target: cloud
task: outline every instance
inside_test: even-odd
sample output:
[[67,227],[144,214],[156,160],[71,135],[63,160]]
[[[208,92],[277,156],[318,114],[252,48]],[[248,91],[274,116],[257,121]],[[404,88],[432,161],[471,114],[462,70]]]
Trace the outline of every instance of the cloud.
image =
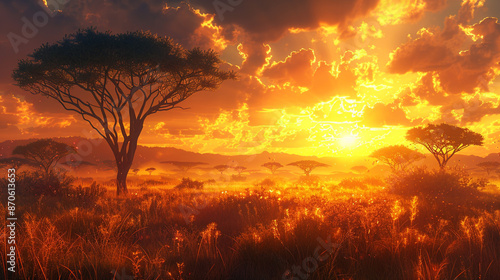
[[468,50],[464,51],[460,49],[464,42],[463,37],[464,31],[458,32],[456,26],[458,22],[452,18],[449,18],[447,27],[442,31],[438,29],[432,30],[424,29],[419,32],[420,38],[408,42],[397,48],[391,55],[391,60],[388,64],[388,72],[402,74],[409,72],[433,72],[439,79],[440,84],[444,91],[451,94],[468,93],[475,93],[477,89],[483,92],[489,90],[489,84],[497,75],[500,64],[500,25],[496,18],[487,18],[469,28],[469,36],[474,36],[479,39],[471,44]]
[[322,24],[334,26],[346,26],[355,19],[366,15],[378,5],[379,0],[356,0],[352,1],[332,0],[283,0],[267,1],[263,0],[245,1],[234,1],[230,2],[222,1],[202,1],[192,0],[191,2],[195,7],[199,7],[206,12],[216,15],[216,21],[222,26],[237,25],[250,35],[253,40],[260,42],[269,42],[277,40],[287,33],[289,29],[294,28],[313,30],[317,28]]
[[390,126],[394,126],[401,125],[406,126],[413,125],[412,121],[408,119],[404,110],[394,104],[390,104],[376,103],[373,108],[367,107],[364,112],[363,117],[363,124],[373,127]]
[[309,87],[312,83],[314,72],[312,65],[316,59],[313,49],[302,49],[296,52],[292,52],[284,61],[274,62],[262,72],[262,75],[271,79],[275,82],[281,84],[289,83],[294,86]]

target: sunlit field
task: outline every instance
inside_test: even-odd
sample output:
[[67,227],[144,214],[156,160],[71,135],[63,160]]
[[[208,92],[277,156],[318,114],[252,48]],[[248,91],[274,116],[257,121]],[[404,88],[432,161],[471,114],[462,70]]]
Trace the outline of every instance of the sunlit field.
[[[222,182],[213,179],[202,184],[178,180],[152,180],[143,176],[131,176],[128,196],[117,198],[112,185],[82,183],[77,179],[57,196],[31,196],[19,191],[18,215],[23,217],[17,230],[18,262],[17,279],[198,279],[498,279],[500,272],[500,192],[497,186],[483,179],[471,177],[464,171],[454,167],[444,174],[430,169],[416,168],[406,173],[381,177],[371,175],[334,181],[324,181],[314,176],[292,180],[274,176],[252,182]],[[2,266],[5,274],[6,255],[2,253]],[[6,238],[1,238],[2,248],[6,247]],[[6,216],[6,206],[2,204],[2,215]],[[9,234],[4,226],[2,234]]]

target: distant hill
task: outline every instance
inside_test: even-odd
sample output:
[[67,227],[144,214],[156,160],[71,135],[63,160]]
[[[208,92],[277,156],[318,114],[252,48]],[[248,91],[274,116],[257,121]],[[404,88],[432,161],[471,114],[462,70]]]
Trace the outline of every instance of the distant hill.
[[[286,166],[279,171],[283,174],[298,175],[302,173],[300,169],[285,164],[301,160],[315,160],[332,166],[327,168],[319,168],[312,172],[316,174],[330,175],[336,173],[349,173],[351,167],[362,165],[371,170],[371,174],[376,175],[377,171],[385,169],[376,165],[374,159],[366,157],[327,157],[303,156],[284,153],[274,153],[264,152],[252,155],[224,155],[208,153],[197,153],[169,147],[150,147],[139,145],[135,157],[133,167],[142,169],[153,166],[163,170],[176,170],[173,166],[166,164],[161,164],[162,161],[184,161],[203,162],[209,164],[198,168],[202,170],[211,170],[215,165],[224,164],[234,166],[238,165],[245,166],[250,172],[268,174],[267,170],[261,166],[263,163],[274,160]],[[79,137],[52,138],[52,139],[78,148],[78,154],[82,160],[95,164],[97,168],[102,168],[107,164],[109,169],[109,162],[113,162],[113,156],[106,142],[100,139],[87,139]],[[484,158],[472,155],[455,155],[450,161],[449,165],[459,165],[472,170],[477,169],[477,164],[483,161],[500,161],[499,153],[489,155]],[[0,143],[0,158],[9,157],[16,146],[31,143],[34,139],[4,141]],[[431,167],[437,167],[435,159],[428,154],[425,160],[419,161],[417,165],[425,165]]]

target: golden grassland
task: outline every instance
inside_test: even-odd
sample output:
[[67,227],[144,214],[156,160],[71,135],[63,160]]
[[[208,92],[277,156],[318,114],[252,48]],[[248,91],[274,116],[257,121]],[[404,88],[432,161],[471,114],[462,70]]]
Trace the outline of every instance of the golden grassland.
[[[277,178],[252,183],[210,182],[201,189],[179,189],[158,182],[133,183],[126,197],[116,198],[112,187],[104,194],[101,187],[94,184],[63,196],[17,196],[18,208],[17,249],[18,259],[15,276],[20,279],[120,279],[122,271],[139,279],[393,279],[500,279],[500,193],[495,185],[489,185],[481,191],[461,192],[461,196],[404,192],[393,191],[401,185],[412,186],[403,180],[411,177],[394,176],[390,178],[363,177],[333,182],[294,182]],[[6,256],[2,253],[2,278],[13,277],[6,274]],[[329,240],[336,246],[324,249],[319,240]],[[6,198],[2,197],[2,216],[6,216]],[[6,239],[1,238],[2,248],[6,248]],[[7,234],[7,229],[3,226],[1,234]],[[468,178],[465,184],[473,184]],[[449,184],[438,180],[437,184]]]

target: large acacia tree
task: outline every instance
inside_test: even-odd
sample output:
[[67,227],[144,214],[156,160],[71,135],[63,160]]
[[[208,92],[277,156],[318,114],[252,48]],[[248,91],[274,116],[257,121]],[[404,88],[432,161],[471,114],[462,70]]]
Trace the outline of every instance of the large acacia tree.
[[467,129],[443,123],[438,125],[430,124],[426,126],[413,128],[408,131],[406,136],[407,140],[423,145],[436,159],[441,170],[444,170],[450,158],[458,152],[472,145],[483,145],[484,137],[480,134]]
[[133,161],[139,137],[143,129],[146,118],[153,114],[178,108],[180,103],[196,92],[215,89],[225,80],[235,78],[235,73],[228,71],[223,71],[219,68],[221,61],[214,51],[197,49],[187,50],[173,43],[171,39],[140,31],[114,35],[109,32],[99,32],[94,29],[86,29],[67,36],[56,43],[43,45],[32,53],[28,59],[21,60],[13,73],[13,78],[20,87],[34,94],[41,94],[57,101],[67,110],[77,113],[106,140],[113,153],[117,168],[117,194],[127,193],[126,177]]

